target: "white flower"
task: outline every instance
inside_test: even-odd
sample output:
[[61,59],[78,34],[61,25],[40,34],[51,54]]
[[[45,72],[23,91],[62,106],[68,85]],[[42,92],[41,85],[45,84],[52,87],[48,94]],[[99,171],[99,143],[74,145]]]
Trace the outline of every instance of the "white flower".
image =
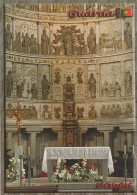
[[80,174],[79,171],[75,171],[75,174],[78,175]]
[[67,180],[71,179],[71,174],[68,173],[67,176]]

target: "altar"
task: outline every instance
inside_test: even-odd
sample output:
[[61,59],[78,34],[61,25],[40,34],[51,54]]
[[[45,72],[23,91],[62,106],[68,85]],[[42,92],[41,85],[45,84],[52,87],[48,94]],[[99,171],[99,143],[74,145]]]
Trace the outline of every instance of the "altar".
[[110,147],[46,147],[44,151],[42,166],[42,170],[45,172],[48,172],[48,177],[50,182],[53,174],[53,165],[52,160],[59,159],[57,158],[64,159],[98,159],[102,160],[102,175],[104,178],[105,181],[109,173],[110,174],[114,172],[114,169],[112,157]]

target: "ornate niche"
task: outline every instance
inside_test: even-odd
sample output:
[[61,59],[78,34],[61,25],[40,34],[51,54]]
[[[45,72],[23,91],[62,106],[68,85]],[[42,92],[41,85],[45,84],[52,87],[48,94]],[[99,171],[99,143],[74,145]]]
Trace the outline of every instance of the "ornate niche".
[[52,43],[52,47],[54,48],[54,54],[57,55],[61,55],[59,54],[66,55],[80,55],[84,54],[84,34],[80,32],[82,31],[80,29],[76,29],[76,26],[60,26],[60,30],[58,29],[57,28],[56,34],[53,34],[55,38]]

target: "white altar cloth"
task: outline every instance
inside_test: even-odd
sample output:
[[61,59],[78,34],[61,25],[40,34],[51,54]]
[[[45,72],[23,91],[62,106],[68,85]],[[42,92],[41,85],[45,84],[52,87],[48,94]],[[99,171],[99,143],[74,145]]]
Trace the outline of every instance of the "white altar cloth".
[[42,170],[45,172],[47,172],[47,160],[50,159],[59,159],[57,158],[66,159],[84,159],[85,156],[85,159],[106,159],[108,160],[108,164],[109,172],[110,174],[114,172],[114,169],[112,157],[110,147],[46,147],[44,151],[42,166]]

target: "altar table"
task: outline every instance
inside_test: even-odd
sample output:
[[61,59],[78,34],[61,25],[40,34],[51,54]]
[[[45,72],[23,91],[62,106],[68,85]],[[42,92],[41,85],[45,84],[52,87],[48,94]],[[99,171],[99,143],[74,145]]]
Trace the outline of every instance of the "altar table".
[[110,147],[46,147],[44,151],[42,166],[42,170],[45,172],[48,172],[48,176],[50,181],[53,173],[53,169],[52,160],[55,159],[61,158],[62,159],[98,159],[103,160],[102,165],[102,174],[105,180],[108,174],[108,168],[109,170],[109,174],[113,173],[114,171],[113,162]]

